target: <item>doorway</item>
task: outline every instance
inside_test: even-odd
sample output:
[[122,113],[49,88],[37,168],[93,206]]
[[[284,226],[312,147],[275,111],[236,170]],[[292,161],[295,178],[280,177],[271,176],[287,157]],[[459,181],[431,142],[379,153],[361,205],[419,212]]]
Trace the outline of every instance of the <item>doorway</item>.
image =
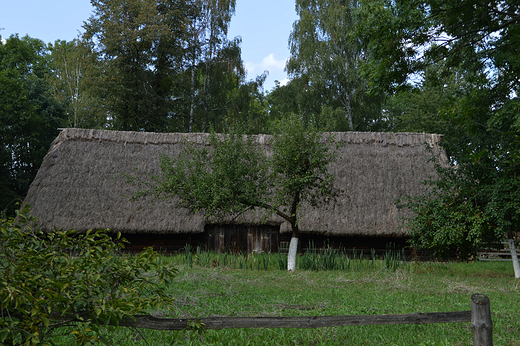
[[256,225],[228,224],[214,225],[206,225],[207,243],[208,249],[218,252],[247,253],[265,253],[278,252],[279,237],[280,231],[280,225]]

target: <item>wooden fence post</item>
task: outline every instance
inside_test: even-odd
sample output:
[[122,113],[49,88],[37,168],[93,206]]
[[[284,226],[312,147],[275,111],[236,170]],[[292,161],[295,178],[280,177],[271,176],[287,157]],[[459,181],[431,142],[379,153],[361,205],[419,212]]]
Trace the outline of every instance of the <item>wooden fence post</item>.
[[474,294],[471,298],[471,321],[473,336],[474,346],[493,346],[492,335],[492,323],[490,305],[490,301],[487,296],[480,294]]

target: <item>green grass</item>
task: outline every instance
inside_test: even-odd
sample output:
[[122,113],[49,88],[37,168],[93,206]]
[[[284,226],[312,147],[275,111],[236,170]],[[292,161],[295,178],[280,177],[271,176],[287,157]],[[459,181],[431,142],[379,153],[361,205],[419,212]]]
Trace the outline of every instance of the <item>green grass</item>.
[[[199,318],[213,316],[305,316],[323,315],[390,314],[470,310],[470,296],[475,293],[486,294],[491,301],[495,345],[520,345],[520,281],[514,279],[511,262],[439,263],[393,263],[386,259],[350,259],[350,265],[342,270],[298,270],[292,273],[279,269],[278,255],[235,256],[194,252],[189,263],[185,263],[186,256],[164,256],[161,260],[177,263],[180,270],[176,282],[170,286],[171,295],[177,299],[174,311],[151,312],[158,317]],[[470,323],[336,327],[316,329],[257,329],[211,330],[201,333],[187,331],[175,332],[127,329],[111,327],[104,331],[111,344],[126,345],[473,345]],[[300,255],[297,263],[303,263]]]
[[[383,256],[377,258],[373,249],[369,256],[363,256],[362,251],[352,250],[339,250],[327,246],[323,249],[313,249],[302,254],[297,257],[297,268],[304,270],[322,271],[323,270],[360,271],[387,268],[385,269],[395,270],[405,264],[405,260],[404,251],[395,251],[389,248]],[[218,267],[234,269],[265,270],[276,269],[286,270],[287,266],[287,254],[282,253],[242,254],[219,253],[202,251],[198,246],[195,250],[191,246],[187,246],[184,253],[173,256],[166,256],[170,262],[179,265],[185,265],[191,268],[194,265],[201,267],[213,268]]]

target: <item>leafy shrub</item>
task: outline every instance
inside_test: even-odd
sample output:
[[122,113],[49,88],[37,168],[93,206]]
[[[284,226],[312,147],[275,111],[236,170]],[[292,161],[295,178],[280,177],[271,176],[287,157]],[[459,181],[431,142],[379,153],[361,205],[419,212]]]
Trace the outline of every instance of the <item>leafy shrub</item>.
[[498,228],[491,224],[491,220],[483,205],[481,193],[477,182],[469,178],[461,176],[455,169],[442,167],[437,164],[436,169],[440,179],[425,182],[430,188],[427,195],[423,196],[405,198],[398,207],[405,207],[412,211],[413,216],[405,220],[405,227],[409,230],[411,246],[421,250],[433,250],[435,256],[443,258],[448,257],[451,251],[455,250],[459,259],[466,260],[474,255],[478,246],[482,243],[490,242],[501,239],[503,232]]
[[83,234],[72,231],[56,231],[48,233],[31,226],[35,221],[26,210],[18,214],[16,219],[0,220],[0,343],[6,345],[50,344],[57,329],[66,326],[70,327],[74,343],[88,345],[104,340],[98,325],[116,324],[125,319],[131,319],[133,315],[172,305],[172,301],[166,293],[166,284],[174,277],[176,270],[169,266],[160,266],[157,255],[151,248],[133,256],[121,253],[122,241],[119,233],[115,242],[106,231],[89,231]]

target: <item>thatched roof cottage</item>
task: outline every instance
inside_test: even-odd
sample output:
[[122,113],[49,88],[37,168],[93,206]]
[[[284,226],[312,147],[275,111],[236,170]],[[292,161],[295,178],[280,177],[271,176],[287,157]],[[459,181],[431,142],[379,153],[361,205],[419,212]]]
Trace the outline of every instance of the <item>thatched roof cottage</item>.
[[[276,249],[291,228],[279,217],[260,217],[254,213],[213,224],[201,214],[194,214],[185,209],[176,207],[175,200],[157,201],[150,199],[130,200],[138,188],[127,183],[124,175],[132,172],[158,173],[158,152],[176,156],[185,141],[206,145],[209,136],[204,134],[127,132],[83,129],[64,129],[53,142],[24,201],[32,207],[32,215],[39,218],[38,224],[44,229],[75,229],[79,231],[108,228],[114,231],[120,231],[136,243],[147,244],[146,238],[155,239],[156,246],[167,248],[179,248],[190,242],[202,243],[212,248],[220,249],[232,244],[245,251]],[[341,148],[338,162],[330,166],[330,170],[336,177],[335,186],[340,193],[336,199],[317,208],[305,207],[299,213],[299,228],[303,234],[337,238],[346,237],[397,238],[406,236],[406,231],[400,228],[405,211],[397,209],[395,199],[408,195],[424,194],[426,187],[421,182],[435,174],[428,147],[439,153],[440,136],[435,134],[346,132],[335,134],[336,140],[347,144]],[[255,139],[259,145],[268,145],[268,135],[258,135]]]

